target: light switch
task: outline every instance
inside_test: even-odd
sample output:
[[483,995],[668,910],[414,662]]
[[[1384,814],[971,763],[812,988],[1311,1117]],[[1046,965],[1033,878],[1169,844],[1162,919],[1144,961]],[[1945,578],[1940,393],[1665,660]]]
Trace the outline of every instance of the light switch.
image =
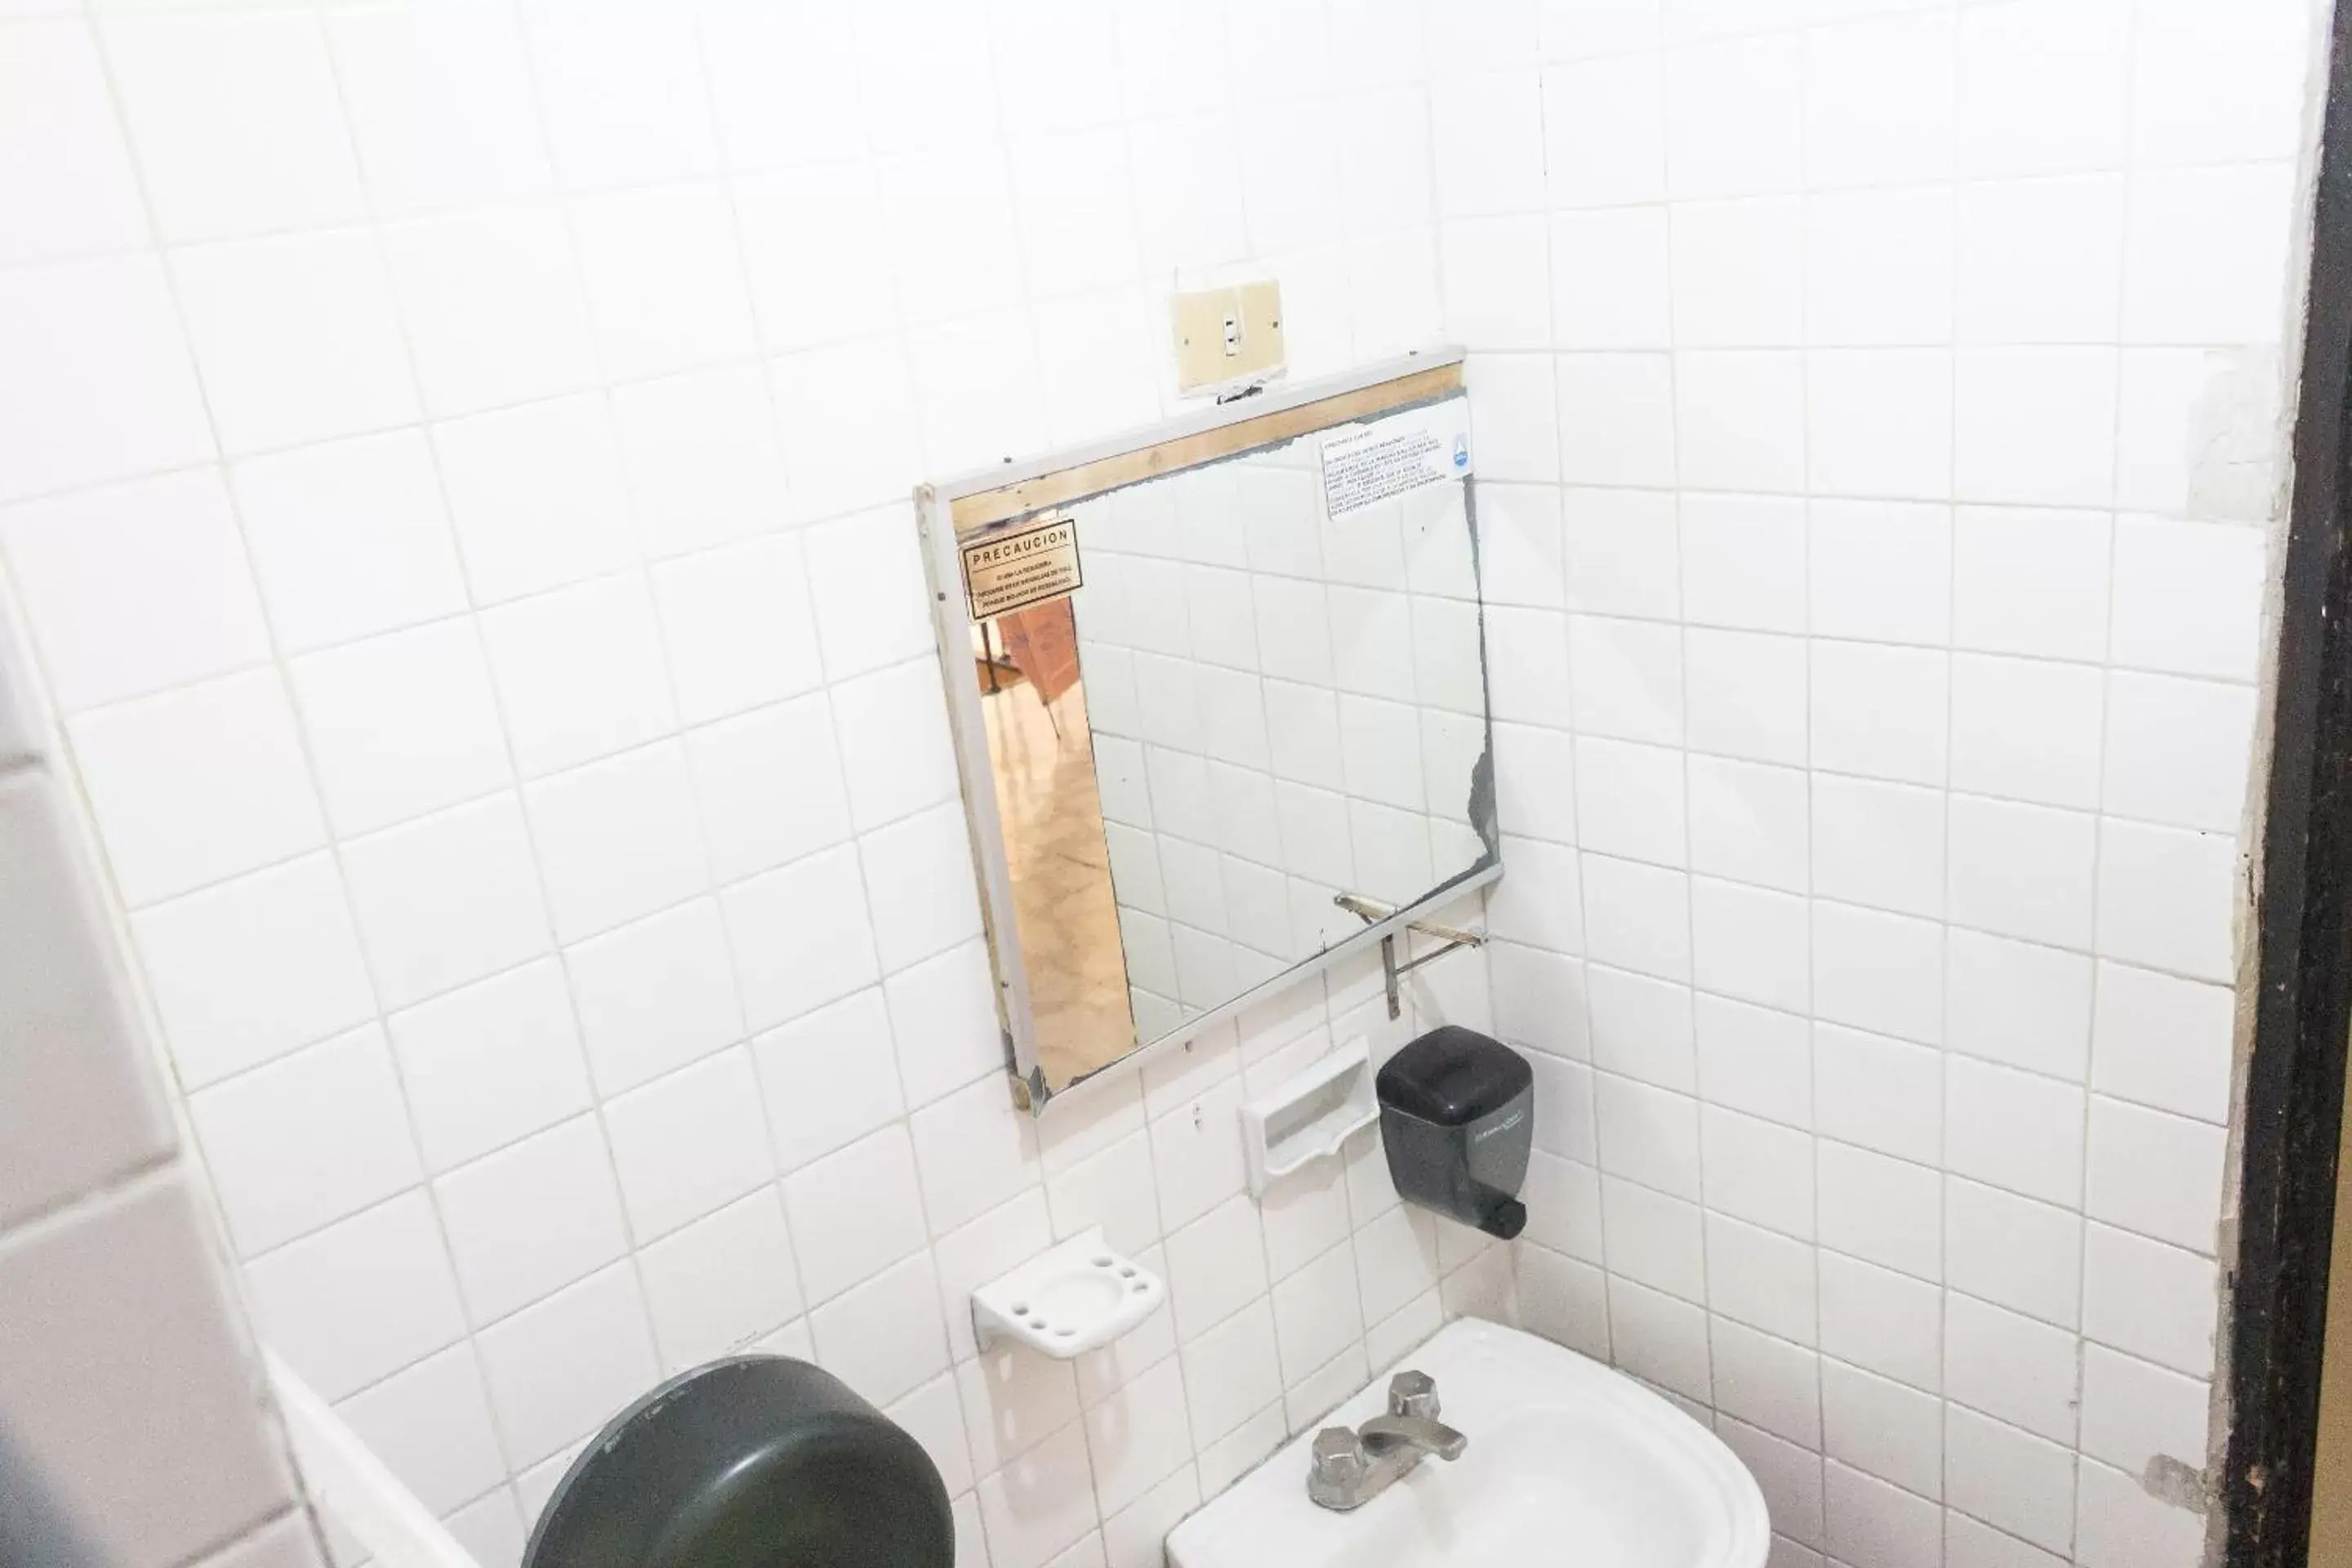
[[1286,366],[1279,284],[1269,279],[1174,295],[1173,314],[1180,391],[1192,393],[1265,379]]

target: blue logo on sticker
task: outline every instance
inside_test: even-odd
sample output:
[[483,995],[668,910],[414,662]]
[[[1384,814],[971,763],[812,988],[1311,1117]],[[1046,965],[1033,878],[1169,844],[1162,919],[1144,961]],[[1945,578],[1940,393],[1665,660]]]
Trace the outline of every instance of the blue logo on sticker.
[[1466,469],[1469,464],[1469,452],[1466,436],[1457,435],[1454,443],[1453,455],[1453,466],[1457,470]]

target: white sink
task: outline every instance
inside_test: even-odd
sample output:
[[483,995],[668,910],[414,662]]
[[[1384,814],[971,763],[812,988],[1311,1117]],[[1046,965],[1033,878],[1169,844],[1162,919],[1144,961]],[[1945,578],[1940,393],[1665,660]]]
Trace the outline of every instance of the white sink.
[[[1764,1568],[1770,1542],[1767,1511],[1753,1478],[1713,1434],[1631,1380],[1568,1349],[1513,1329],[1466,1319],[1451,1324],[1398,1364],[1434,1378],[1444,1423],[1468,1435],[1467,1450],[1454,1463],[1431,1458],[1360,1508],[1342,1514],[1315,1506],[1305,1493],[1313,1432],[1305,1433],[1171,1532],[1166,1542],[1171,1568]],[[1322,1423],[1354,1426],[1386,1411],[1386,1373]]]

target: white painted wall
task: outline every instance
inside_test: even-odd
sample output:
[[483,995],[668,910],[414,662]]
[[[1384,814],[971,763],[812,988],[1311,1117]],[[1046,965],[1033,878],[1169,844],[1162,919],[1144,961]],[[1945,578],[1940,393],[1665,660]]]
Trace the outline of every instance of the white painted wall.
[[[168,5],[12,0],[0,29],[0,543],[266,1336],[496,1568],[582,1437],[662,1373],[747,1342],[815,1354],[932,1445],[974,1563],[1150,1563],[1165,1524],[1456,1309],[1511,1310],[1514,1259],[1398,1209],[1373,1150],[1259,1206],[1242,1194],[1234,1107],[1338,1035],[1394,1041],[1441,1016],[1493,1027],[1538,1053],[1547,1133],[1516,1272],[1526,1320],[1684,1395],[1759,1471],[1785,1539],[1775,1568],[2193,1562],[2198,1523],[2136,1489],[2148,1453],[2200,1454],[2227,1058],[2228,914],[2250,731],[2311,13],[2305,0],[1525,0],[833,5],[554,0]],[[1102,434],[1170,407],[1160,296],[1177,269],[1248,261],[1280,274],[1295,368],[1311,375],[1449,334],[1472,346],[1508,863],[1487,960],[1434,965],[1392,1028],[1366,967],[1032,1129],[1005,1102],[905,494],[915,479]],[[976,1357],[959,1303],[967,1284],[1097,1219],[1171,1276],[1172,1319],[1079,1369]]]

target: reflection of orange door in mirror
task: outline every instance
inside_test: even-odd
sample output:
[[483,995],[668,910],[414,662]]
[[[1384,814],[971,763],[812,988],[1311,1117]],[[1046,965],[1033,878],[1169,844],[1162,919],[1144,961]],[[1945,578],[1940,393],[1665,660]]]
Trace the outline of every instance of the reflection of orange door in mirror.
[[1077,681],[1079,670],[1076,626],[1070,600],[1066,597],[1044,605],[1000,616],[996,623],[1008,658],[1037,691],[1043,701],[1050,706]]
[[980,684],[1020,948],[1025,958],[1038,1062],[1057,1088],[1119,1058],[1137,1044],[1088,721],[1070,602],[1067,598],[995,618],[995,633],[1021,679]]

